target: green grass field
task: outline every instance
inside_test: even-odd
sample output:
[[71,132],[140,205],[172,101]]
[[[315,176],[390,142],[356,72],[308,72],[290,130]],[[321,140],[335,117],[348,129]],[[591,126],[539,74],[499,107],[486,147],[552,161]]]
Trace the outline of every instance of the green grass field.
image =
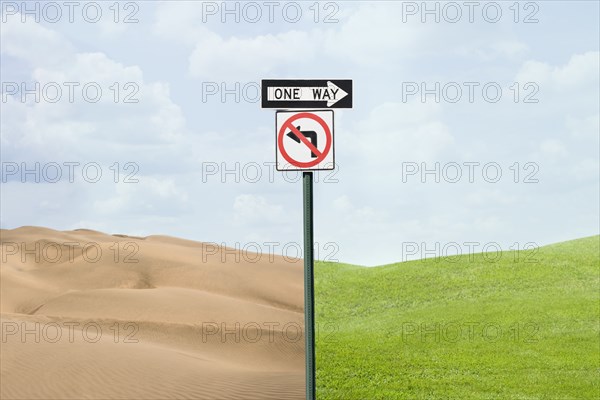
[[372,268],[333,263],[318,262],[315,268],[317,341],[317,399],[326,399],[600,399],[600,235],[539,248],[539,251],[502,252],[496,262],[481,254],[413,261]]

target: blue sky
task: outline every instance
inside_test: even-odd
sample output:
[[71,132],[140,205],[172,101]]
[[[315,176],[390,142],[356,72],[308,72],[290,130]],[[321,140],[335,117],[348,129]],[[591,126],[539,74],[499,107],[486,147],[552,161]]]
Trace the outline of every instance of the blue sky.
[[[465,2],[427,2],[431,14],[423,13],[423,2],[251,2],[226,2],[231,14],[223,13],[223,2],[119,2],[78,2],[70,22],[67,8],[57,1],[61,16],[42,2],[28,2],[30,13],[22,16],[21,2],[3,2],[1,31],[2,85],[1,155],[2,159],[1,228],[37,225],[60,229],[85,228],[136,235],[164,234],[242,247],[256,242],[265,252],[272,241],[279,255],[286,243],[302,243],[302,196],[297,174],[274,171],[275,151],[274,110],[261,109],[254,90],[262,78],[354,79],[354,109],[335,110],[336,173],[320,173],[315,189],[315,238],[319,257],[368,266],[421,257],[425,249],[457,248],[464,253],[472,242],[480,252],[486,244],[523,248],[527,243],[545,244],[599,233],[599,5],[596,1],[473,2],[472,23]],[[21,84],[30,89],[40,82],[38,102],[32,93],[22,97]],[[224,97],[208,94],[207,88],[223,87],[233,91]],[[23,167],[34,169],[39,162],[39,174],[24,174]],[[60,167],[62,178],[52,182],[56,165]],[[419,251],[405,251],[411,243],[418,243]],[[103,91],[96,102],[92,102],[97,86]],[[103,174],[93,183],[96,168]],[[94,24],[96,8],[103,10]],[[63,96],[55,100],[57,85]],[[433,92],[423,97],[422,88]]]

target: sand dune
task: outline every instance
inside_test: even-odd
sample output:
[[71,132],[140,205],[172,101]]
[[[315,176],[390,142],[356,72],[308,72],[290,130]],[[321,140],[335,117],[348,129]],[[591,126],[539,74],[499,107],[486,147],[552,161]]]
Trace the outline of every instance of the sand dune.
[[24,227],[12,230],[1,230],[0,317],[2,325],[0,398],[5,399],[161,399],[182,398],[205,399],[304,399],[303,276],[301,262],[267,255],[245,254],[203,243],[163,236],[136,237],[106,234],[90,230],[60,231],[36,227]]

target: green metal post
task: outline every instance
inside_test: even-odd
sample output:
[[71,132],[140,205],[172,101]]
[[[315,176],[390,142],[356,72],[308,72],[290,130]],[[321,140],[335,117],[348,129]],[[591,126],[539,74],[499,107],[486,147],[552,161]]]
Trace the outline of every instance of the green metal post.
[[303,172],[303,187],[304,243],[304,274],[305,330],[306,368],[306,400],[316,400],[315,367],[314,314],[314,259],[313,248],[314,244],[313,229],[313,172]]

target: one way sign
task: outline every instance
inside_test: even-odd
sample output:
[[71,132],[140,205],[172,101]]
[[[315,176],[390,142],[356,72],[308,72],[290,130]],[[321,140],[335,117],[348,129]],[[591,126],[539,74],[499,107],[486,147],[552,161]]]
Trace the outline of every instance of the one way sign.
[[352,80],[262,80],[262,108],[296,109],[301,108],[352,108]]

